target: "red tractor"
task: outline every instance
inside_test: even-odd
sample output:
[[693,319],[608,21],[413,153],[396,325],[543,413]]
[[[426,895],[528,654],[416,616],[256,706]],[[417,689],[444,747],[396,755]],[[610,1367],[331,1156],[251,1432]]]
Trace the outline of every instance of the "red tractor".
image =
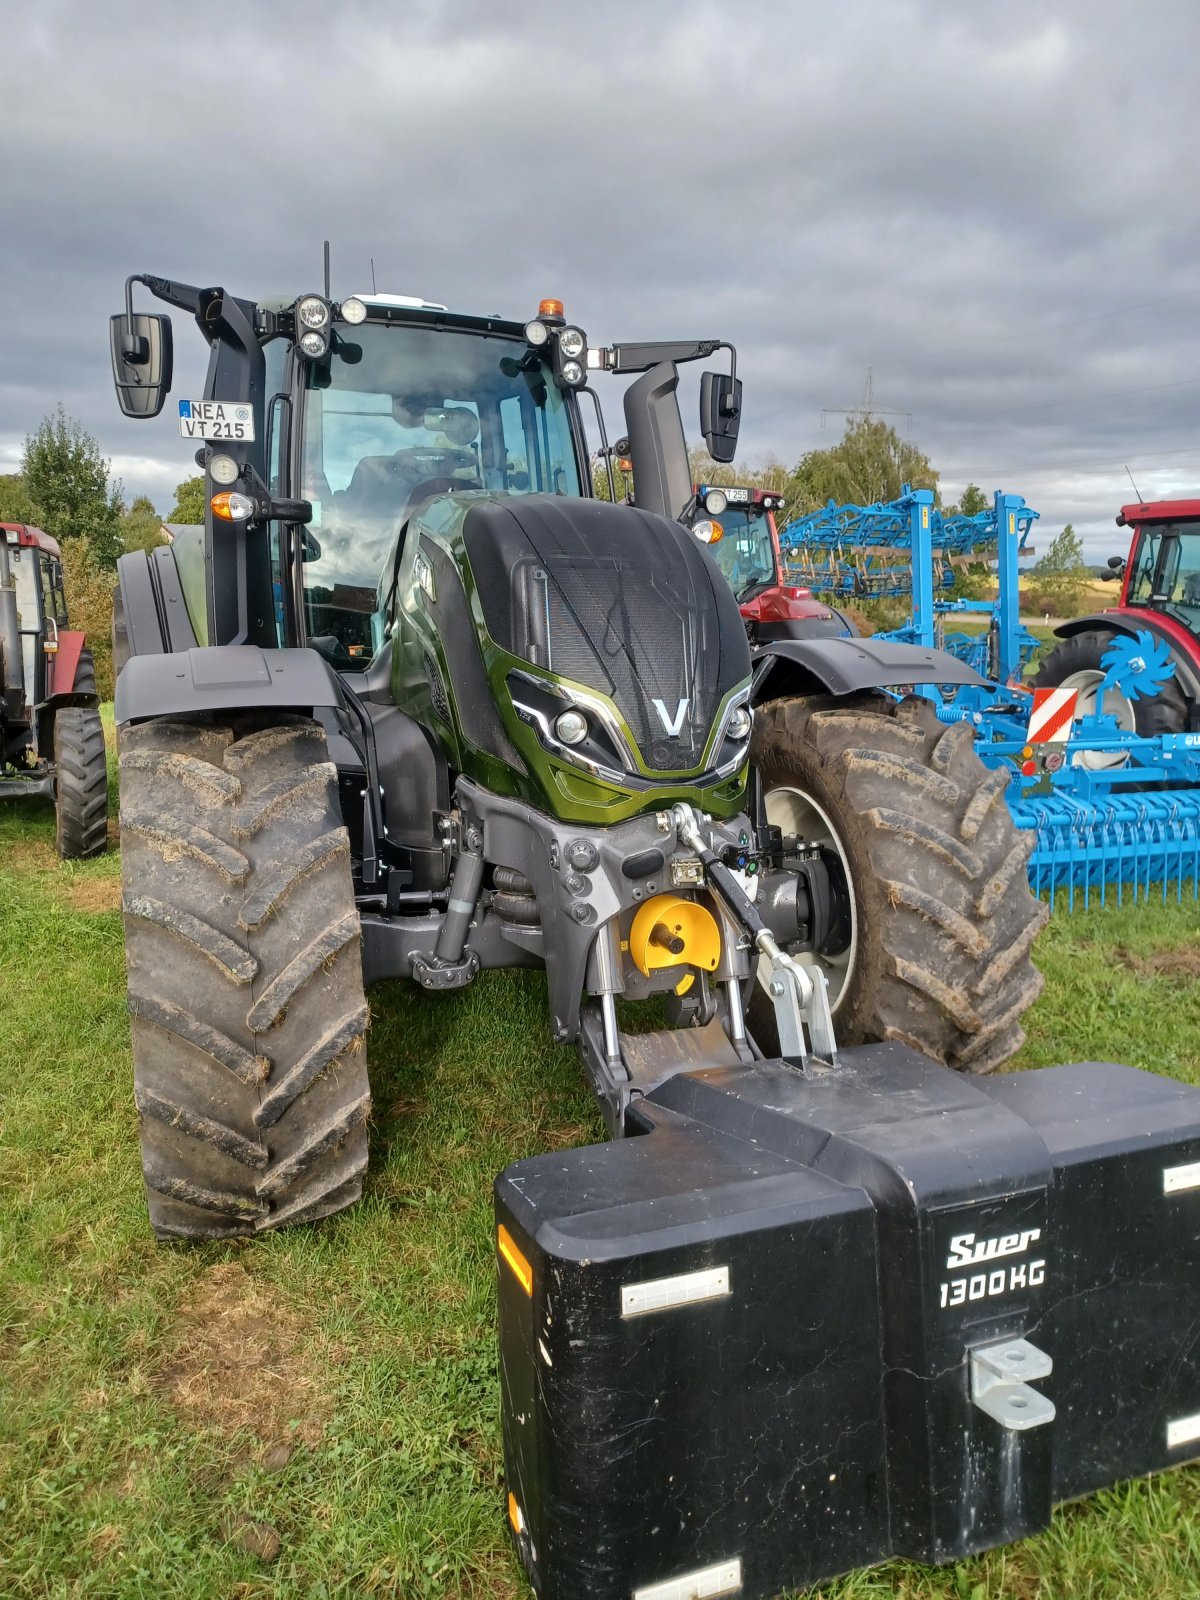
[[775,517],[783,497],[760,489],[738,486],[697,485],[698,517],[712,521],[715,536],[709,541],[710,552],[733,588],[752,645],[787,639],[821,636],[853,637],[858,631],[840,611],[814,598],[810,589],[786,584]]
[[38,528],[0,522],[0,797],[53,798],[56,807],[58,852],[65,858],[87,858],[104,852],[107,840],[107,769],[94,666],[83,632],[68,629],[61,556],[57,542]]
[[[1110,578],[1123,582],[1118,605],[1097,614],[1068,621],[1055,630],[1062,642],[1045,658],[1032,682],[1039,687],[1068,687],[1077,691],[1077,716],[1102,711],[1115,716],[1122,729],[1146,737],[1200,730],[1200,499],[1136,503],[1122,507],[1116,524],[1133,528],[1129,558],[1114,556],[1109,560]],[[1140,632],[1150,633],[1168,652],[1175,671],[1157,694],[1130,700],[1117,689],[1106,689],[1102,707],[1096,704],[1098,687],[1106,674],[1101,659],[1117,637],[1135,637]]]

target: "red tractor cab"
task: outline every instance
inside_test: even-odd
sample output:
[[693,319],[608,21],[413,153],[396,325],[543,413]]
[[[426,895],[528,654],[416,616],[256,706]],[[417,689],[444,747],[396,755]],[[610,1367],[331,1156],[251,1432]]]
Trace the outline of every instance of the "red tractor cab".
[[[1122,507],[1116,524],[1133,529],[1128,557],[1113,556],[1108,563],[1112,580],[1121,580],[1119,604],[1096,614],[1069,621],[1055,630],[1061,642],[1043,663],[1033,681],[1038,687],[1067,687],[1078,691],[1077,715],[1102,710],[1114,715],[1123,729],[1145,737],[1200,730],[1200,499],[1135,503]],[[1106,689],[1102,708],[1094,702],[1105,672],[1100,661],[1116,637],[1135,635],[1146,631],[1167,648],[1176,673],[1157,694],[1130,701],[1116,689]]]
[[709,551],[734,590],[751,644],[818,636],[852,637],[858,632],[844,614],[812,596],[811,589],[787,584],[774,513],[783,506],[782,496],[760,489],[740,486],[697,485],[697,517],[714,525]]
[[0,797],[52,798],[56,804],[58,849],[65,858],[89,857],[103,852],[107,839],[107,772],[94,665],[83,633],[68,626],[59,543],[36,527],[0,522]]

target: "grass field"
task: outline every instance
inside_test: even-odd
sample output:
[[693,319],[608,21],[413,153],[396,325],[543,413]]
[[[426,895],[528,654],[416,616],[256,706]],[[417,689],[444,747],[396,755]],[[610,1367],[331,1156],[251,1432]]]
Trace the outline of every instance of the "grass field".
[[[155,1245],[145,1220],[131,1088],[116,854],[82,866],[56,862],[50,809],[10,802],[0,817],[0,1596],[211,1597],[311,1596],[514,1597],[526,1593],[505,1540],[494,1344],[490,1182],[514,1156],[597,1139],[601,1128],[570,1051],[548,1043],[540,979],[531,974],[489,974],[462,996],[420,997],[398,982],[374,990],[370,1047],[376,1112],[367,1196],[355,1212],[316,1227],[223,1246]],[[1108,1056],[1200,1084],[1200,935],[1195,905],[1055,917],[1038,947],[1047,980],[1018,1067]],[[1193,1600],[1200,1594],[1200,1469],[1124,1486],[1059,1512],[1046,1535],[937,1573],[898,1563],[826,1587],[836,1600],[892,1595],[947,1600],[1107,1600],[1130,1596]]]

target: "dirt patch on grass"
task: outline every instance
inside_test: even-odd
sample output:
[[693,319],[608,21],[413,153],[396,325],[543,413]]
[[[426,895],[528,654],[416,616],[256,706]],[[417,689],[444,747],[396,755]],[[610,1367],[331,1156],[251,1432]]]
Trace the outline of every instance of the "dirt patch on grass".
[[263,1290],[239,1264],[221,1264],[204,1272],[177,1311],[169,1358],[156,1375],[155,1384],[175,1408],[198,1428],[228,1437],[249,1433],[268,1449],[283,1442],[317,1444],[332,1413],[332,1402],[321,1386],[313,1356],[313,1336],[298,1313]]
[[1125,949],[1118,949],[1115,954],[1122,963],[1143,976],[1176,978],[1191,982],[1200,979],[1200,946],[1161,949],[1144,956]]
[[7,869],[22,872],[40,872],[57,870],[60,864],[56,849],[50,842],[42,840],[21,840],[8,845],[5,850],[5,865]]
[[121,904],[121,880],[115,877],[81,879],[68,885],[65,890],[65,897],[71,909],[84,914],[106,913],[118,910]]

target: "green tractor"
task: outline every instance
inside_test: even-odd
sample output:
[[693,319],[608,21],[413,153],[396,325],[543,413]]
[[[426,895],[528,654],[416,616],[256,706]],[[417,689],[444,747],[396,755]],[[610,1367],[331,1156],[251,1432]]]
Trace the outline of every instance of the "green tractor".
[[[1020,1018],[1040,986],[1029,951],[1043,911],[1028,895],[1027,843],[1008,819],[1000,778],[979,763],[968,728],[940,723],[912,687],[977,681],[948,655],[862,639],[780,640],[752,650],[732,592],[692,526],[702,515],[694,498],[677,398],[678,363],[728,352],[731,372],[705,372],[700,425],[711,455],[732,460],[742,405],[733,349],[721,340],[597,346],[550,300],[527,322],[454,312],[408,296],[310,294],[272,305],[145,275],[126,284],[126,309],[111,320],[116,393],[127,416],[159,412],[172,383],[170,317],[133,312],[133,283],[193,317],[211,352],[203,399],[178,401],[181,431],[204,469],[207,516],[194,535],[120,561],[113,644],[118,668],[121,840],[136,1091],[145,1177],[155,1231],[165,1237],[217,1237],[310,1221],[358,1198],[368,1160],[365,985],[400,975],[433,992],[470,985],[488,967],[545,969],[552,1038],[575,1043],[612,1135],[638,1098],[675,1073],[766,1056],[833,1061],[839,1044],[893,1039],[956,1067],[987,1070],[1021,1039]],[[582,395],[593,403],[600,447],[609,457],[589,373],[635,375],[623,398],[637,507],[593,500]],[[620,1007],[658,997],[665,1027],[627,1032]]]

